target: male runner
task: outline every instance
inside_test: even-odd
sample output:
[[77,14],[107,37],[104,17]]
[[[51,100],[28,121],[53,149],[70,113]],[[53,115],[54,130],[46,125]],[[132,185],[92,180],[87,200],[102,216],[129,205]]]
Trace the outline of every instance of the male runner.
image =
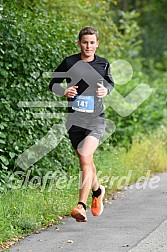
[[[64,78],[53,78],[50,84],[50,88],[55,94],[68,97],[68,114],[66,126],[73,148],[74,148],[79,159],[80,166],[82,173],[82,184],[79,191],[79,200],[77,206],[72,210],[71,215],[74,218],[79,222],[87,222],[86,209],[86,204],[91,187],[93,192],[92,197],[91,211],[94,216],[99,216],[103,210],[103,202],[102,202],[105,192],[105,187],[99,184],[97,178],[95,165],[93,159],[93,155],[105,131],[105,119],[102,98],[109,94],[113,88],[114,84],[109,70],[110,66],[107,60],[95,54],[97,48],[99,44],[99,35],[97,30],[93,27],[87,26],[82,29],[79,33],[79,37],[78,44],[80,48],[80,53],[69,56],[64,59],[60,65],[56,68],[55,73],[68,72],[69,76]],[[65,89],[60,85],[65,78],[67,83],[67,88]],[[103,85],[99,82],[103,81]]]

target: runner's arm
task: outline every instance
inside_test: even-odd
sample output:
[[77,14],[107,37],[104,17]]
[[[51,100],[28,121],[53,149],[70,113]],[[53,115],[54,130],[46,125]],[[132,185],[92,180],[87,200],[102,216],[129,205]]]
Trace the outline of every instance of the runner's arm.
[[109,61],[106,68],[106,76],[104,78],[104,87],[106,87],[109,95],[110,91],[111,92],[114,87],[114,83],[110,70],[110,66]]
[[64,96],[65,92],[66,89],[61,86],[61,82],[62,83],[64,79],[67,79],[64,77],[65,78],[61,77],[63,78],[55,77],[54,75],[55,75],[60,72],[60,73],[63,72],[67,72],[67,68],[66,57],[62,62],[55,70],[53,74],[53,77],[54,76],[50,83],[49,86],[50,90],[56,94],[62,96]]

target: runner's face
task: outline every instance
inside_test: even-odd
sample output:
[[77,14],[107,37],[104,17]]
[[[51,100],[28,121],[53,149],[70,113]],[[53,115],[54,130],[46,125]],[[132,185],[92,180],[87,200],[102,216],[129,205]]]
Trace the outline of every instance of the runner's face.
[[81,54],[85,57],[87,58],[92,57],[94,56],[96,49],[97,48],[99,43],[98,42],[95,34],[91,34],[93,35],[83,35],[81,41],[78,41],[78,45],[80,46],[81,50]]

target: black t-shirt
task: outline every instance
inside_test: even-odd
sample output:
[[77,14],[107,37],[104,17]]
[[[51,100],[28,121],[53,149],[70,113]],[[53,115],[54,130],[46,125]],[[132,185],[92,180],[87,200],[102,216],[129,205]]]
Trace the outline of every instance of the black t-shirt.
[[67,83],[67,88],[74,85],[78,86],[77,92],[79,96],[94,96],[94,111],[91,113],[77,111],[72,109],[72,105],[74,100],[73,98],[68,98],[69,105],[68,110],[69,113],[68,118],[70,120],[82,120],[82,121],[91,119],[91,120],[104,115],[104,111],[102,101],[102,99],[98,98],[96,92],[98,87],[97,83],[103,80],[103,84],[107,89],[109,94],[113,88],[114,84],[112,77],[110,73],[110,65],[108,61],[104,58],[97,56],[99,55],[94,55],[94,60],[90,62],[86,62],[81,59],[81,53],[75,54],[65,58],[59,66],[55,70],[53,74],[53,78],[50,83],[49,87],[54,93],[63,97],[65,89],[60,85],[65,78]]

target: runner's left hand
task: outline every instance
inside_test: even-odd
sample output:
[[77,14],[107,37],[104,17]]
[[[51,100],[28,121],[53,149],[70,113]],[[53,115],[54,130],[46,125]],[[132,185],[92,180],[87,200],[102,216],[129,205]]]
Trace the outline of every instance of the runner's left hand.
[[107,88],[105,87],[101,84],[97,83],[98,87],[99,86],[96,92],[97,93],[97,97],[100,98],[102,98],[106,96],[108,92]]

